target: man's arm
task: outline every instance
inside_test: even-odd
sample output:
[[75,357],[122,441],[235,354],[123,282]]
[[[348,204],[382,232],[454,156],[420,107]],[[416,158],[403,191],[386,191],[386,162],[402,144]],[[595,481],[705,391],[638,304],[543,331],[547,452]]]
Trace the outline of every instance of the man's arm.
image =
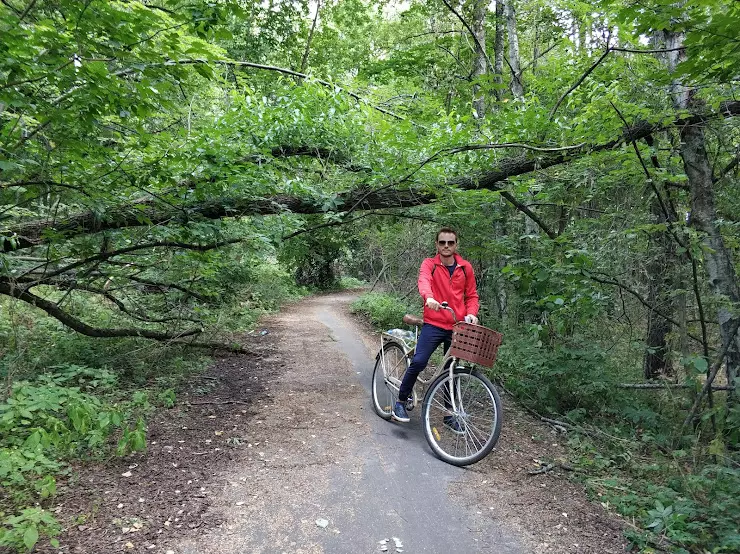
[[432,288],[432,270],[434,266],[434,262],[431,258],[427,258],[422,263],[419,271],[418,288],[420,294],[426,306],[436,311],[439,310],[439,302],[433,297]]
[[468,272],[466,276],[465,291],[465,296],[464,300],[466,309],[466,314],[477,317],[479,309],[479,297],[477,291],[476,281],[472,265],[467,264],[467,268]]

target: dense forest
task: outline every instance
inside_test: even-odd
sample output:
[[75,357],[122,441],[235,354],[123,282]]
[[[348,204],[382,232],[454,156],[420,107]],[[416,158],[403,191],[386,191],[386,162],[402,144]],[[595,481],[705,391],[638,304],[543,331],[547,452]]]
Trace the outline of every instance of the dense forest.
[[204,365],[213,350],[250,351],[236,336],[253,328],[260,315],[299,295],[361,281],[370,289],[355,305],[381,327],[396,327],[406,310],[419,310],[416,280],[420,260],[432,253],[436,228],[448,224],[460,233],[460,251],[474,265],[485,325],[502,330],[506,339],[490,376],[529,410],[570,430],[571,460],[592,495],[635,523],[629,536],[636,551],[737,552],[740,548],[740,407],[736,389],[740,367],[740,124],[740,3],[732,0],[600,0],[395,1],[389,0],[0,0],[0,374],[4,382],[0,399],[0,545],[26,551],[60,531],[48,507],[65,461],[145,448],[147,413],[176,402],[177,378]]

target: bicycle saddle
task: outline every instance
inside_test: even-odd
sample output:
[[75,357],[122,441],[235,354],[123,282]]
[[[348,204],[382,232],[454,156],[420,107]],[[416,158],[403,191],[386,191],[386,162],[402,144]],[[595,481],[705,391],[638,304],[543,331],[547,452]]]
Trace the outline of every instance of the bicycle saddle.
[[405,324],[412,325],[420,326],[423,325],[423,320],[422,318],[412,314],[407,314],[403,316],[403,321]]

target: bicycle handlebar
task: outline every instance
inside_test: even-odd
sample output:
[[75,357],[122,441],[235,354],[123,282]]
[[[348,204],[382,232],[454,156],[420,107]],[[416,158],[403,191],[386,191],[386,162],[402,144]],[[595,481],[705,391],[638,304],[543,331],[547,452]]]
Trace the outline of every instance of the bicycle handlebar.
[[458,323],[458,320],[454,311],[449,305],[447,301],[445,301],[440,303],[440,307],[449,311],[452,315],[455,323]]

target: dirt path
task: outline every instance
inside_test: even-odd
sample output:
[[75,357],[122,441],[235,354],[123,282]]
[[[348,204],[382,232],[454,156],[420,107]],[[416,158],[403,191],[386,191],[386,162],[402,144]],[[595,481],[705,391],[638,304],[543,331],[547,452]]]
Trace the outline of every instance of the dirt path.
[[91,516],[74,522],[62,539],[62,552],[148,552],[184,554],[231,553],[462,553],[491,552],[503,554],[556,553],[617,553],[625,549],[619,521],[585,499],[582,488],[557,471],[532,476],[527,472],[538,467],[534,461],[564,455],[559,436],[517,411],[505,397],[503,435],[495,451],[483,461],[463,470],[437,460],[425,443],[417,412],[408,426],[383,421],[375,415],[370,404],[369,385],[378,338],[347,315],[350,294],[309,298],[262,322],[269,333],[254,342],[262,358],[229,357],[219,360],[200,383],[193,383],[188,406],[162,414],[150,427],[150,452],[122,461],[112,474],[109,465],[81,471],[76,492],[64,496],[60,511],[83,511]]

